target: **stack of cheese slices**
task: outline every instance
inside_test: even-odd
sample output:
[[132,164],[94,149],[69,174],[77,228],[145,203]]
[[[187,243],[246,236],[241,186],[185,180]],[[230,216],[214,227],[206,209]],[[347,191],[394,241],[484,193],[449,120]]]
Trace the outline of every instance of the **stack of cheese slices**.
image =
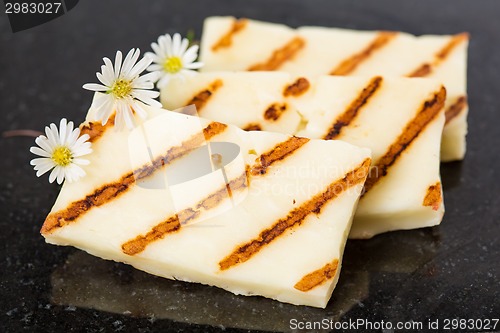
[[[41,230],[48,243],[71,245],[103,258],[124,262],[155,275],[216,286],[242,295],[260,295],[292,304],[325,307],[339,278],[342,256],[347,238],[368,238],[383,232],[432,226],[441,223],[444,209],[439,169],[440,160],[462,159],[465,151],[466,117],[465,73],[467,35],[416,37],[396,32],[357,32],[337,29],[304,27],[295,30],[282,25],[225,17],[206,19],[201,46],[201,60],[205,65],[203,73],[183,80],[172,80],[160,93],[164,107],[177,113],[148,107],[148,117],[132,132],[115,131],[97,122],[94,110],[90,110],[81,131],[90,133],[94,151],[85,181],[65,184]],[[194,117],[190,105],[195,105],[199,117]]]

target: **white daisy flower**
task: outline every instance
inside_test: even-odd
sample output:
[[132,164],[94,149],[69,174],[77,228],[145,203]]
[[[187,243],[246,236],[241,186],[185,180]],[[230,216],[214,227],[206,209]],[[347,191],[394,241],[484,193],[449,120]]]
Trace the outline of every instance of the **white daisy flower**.
[[193,75],[197,72],[193,71],[200,68],[204,65],[200,62],[195,62],[198,56],[198,46],[194,45],[188,48],[189,42],[187,38],[181,38],[180,34],[176,33],[172,37],[168,34],[160,36],[157,43],[152,43],[151,46],[154,52],[148,52],[144,55],[153,60],[154,63],[146,69],[156,74],[158,80],[157,87],[160,88],[166,85],[171,78],[178,77],[182,78],[187,75]]
[[63,118],[60,122],[59,130],[53,122],[50,126],[45,127],[45,132],[46,136],[41,135],[36,138],[35,143],[40,147],[31,147],[30,151],[34,154],[41,156],[41,158],[34,158],[30,163],[38,173],[35,174],[39,177],[52,169],[49,178],[50,183],[57,179],[57,183],[60,185],[65,178],[70,182],[76,181],[87,173],[78,165],[88,165],[89,161],[85,159],[79,158],[92,152],[91,143],[87,141],[90,135],[86,134],[80,136],[80,128],[74,129],[74,124]]
[[83,86],[84,89],[95,91],[96,95],[93,102],[92,107],[95,111],[96,117],[105,125],[115,110],[115,124],[118,128],[122,128],[125,123],[129,129],[134,128],[134,113],[137,113],[142,119],[146,118],[147,113],[142,106],[141,103],[156,107],[161,107],[160,103],[153,99],[159,97],[159,92],[149,90],[154,88],[154,82],[157,74],[149,73],[140,77],[140,74],[153,62],[149,57],[145,57],[137,62],[141,51],[138,49],[132,49],[128,53],[122,63],[122,53],[117,50],[114,66],[109,58],[103,58],[104,64],[101,68],[101,73],[96,73],[97,78],[103,84],[88,83]]

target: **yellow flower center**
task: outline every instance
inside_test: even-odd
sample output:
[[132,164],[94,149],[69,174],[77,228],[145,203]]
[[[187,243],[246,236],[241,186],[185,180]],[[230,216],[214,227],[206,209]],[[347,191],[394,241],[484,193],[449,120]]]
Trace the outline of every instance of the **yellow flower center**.
[[170,57],[168,58],[167,58],[163,66],[165,71],[172,74],[179,72],[182,68],[183,67],[182,62],[182,60],[178,57]]
[[126,80],[121,79],[116,81],[111,88],[111,93],[115,95],[115,97],[119,98],[123,98],[129,95],[132,90],[131,82]]
[[52,154],[52,160],[58,165],[62,166],[66,166],[70,164],[73,158],[72,154],[70,149],[64,146],[60,146],[55,149]]

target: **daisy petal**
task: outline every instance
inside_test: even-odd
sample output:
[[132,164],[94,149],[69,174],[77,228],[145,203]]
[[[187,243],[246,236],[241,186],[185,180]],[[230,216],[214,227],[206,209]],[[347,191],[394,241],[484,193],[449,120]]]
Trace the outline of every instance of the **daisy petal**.
[[106,57],[104,57],[103,60],[107,69],[108,70],[110,71],[113,77],[113,81],[117,79],[119,73],[117,73],[114,71],[114,67],[110,59]]
[[105,104],[107,100],[112,98],[112,96],[108,94],[99,93],[95,93],[93,101],[91,107],[93,109],[99,109]]
[[70,141],[71,137],[72,139],[72,134],[76,132],[79,136],[80,130],[77,128],[78,129],[74,129],[74,123],[71,121],[67,123],[67,125],[65,143],[69,145],[74,141]]
[[83,88],[87,90],[95,91],[99,92],[100,91],[108,91],[109,89],[109,88],[103,85],[99,84],[92,83],[88,83],[83,85]]
[[39,165],[38,168],[35,168],[36,171],[37,169],[36,176],[39,177],[51,170],[51,169],[55,167],[55,164],[53,163],[48,162]]
[[122,64],[122,55],[121,51],[117,51],[116,54],[115,59],[114,70],[117,76],[119,76]]
[[164,88],[168,83],[172,77],[169,75],[165,75],[158,81],[157,86],[159,89]]
[[159,102],[153,99],[144,96],[138,97],[136,98],[145,104],[149,105],[153,107],[156,107],[161,108],[162,106],[163,105]]
[[179,33],[175,33],[173,37],[172,46],[172,55],[176,56],[180,55],[179,54],[181,43],[181,37]]
[[41,165],[48,161],[53,161],[50,158],[42,157],[38,158],[35,158],[30,161],[30,165],[35,166],[35,169]]
[[106,86],[109,87],[112,85],[112,79],[110,80],[108,80],[108,77],[106,77],[102,74],[98,72],[97,71],[96,75],[99,81]]
[[135,126],[135,124],[133,118],[132,112],[129,106],[125,106],[124,109],[123,113],[125,121],[126,124],[129,129],[133,129]]
[[59,169],[57,175],[57,183],[60,184],[62,183],[65,177],[65,173],[63,168],[60,166],[55,166],[57,167],[53,170]]
[[187,38],[183,38],[181,42],[178,55],[180,56],[184,54],[186,51],[189,45],[189,40]]
[[199,49],[198,45],[193,45],[184,53],[183,57],[183,61],[189,63],[193,62],[197,58]]
[[156,98],[158,97],[160,93],[157,91],[148,90],[134,89],[132,93],[132,96],[135,97],[142,97]]
[[72,149],[74,146],[80,134],[80,129],[78,128],[72,131],[67,139],[67,144],[70,149]]
[[49,158],[51,157],[51,154],[44,150],[38,147],[31,147],[30,150],[30,152],[36,155]]
[[119,130],[123,129],[124,122],[122,114],[122,112],[118,112],[118,108],[117,107],[117,111],[115,115],[115,129]]
[[137,49],[131,49],[127,55],[127,56],[126,60],[122,69],[122,74],[124,78],[131,79],[134,77],[130,75],[130,72],[136,63],[140,55],[140,51],[137,47]]
[[146,52],[144,56],[149,58],[152,59],[153,62],[159,64],[161,63],[163,58],[159,56],[152,52]]
[[160,58],[164,58],[166,55],[166,54],[162,48],[157,44],[152,42],[151,47],[156,55]]
[[151,59],[147,58],[142,58],[138,63],[134,65],[134,67],[130,70],[129,75],[129,77],[134,78],[145,70],[151,63],[152,62]]
[[198,69],[202,68],[204,64],[200,62],[195,62],[193,63],[187,64],[185,67],[185,68],[190,69]]
[[51,127],[45,127],[45,132],[48,139],[50,143],[53,147],[57,146],[59,144],[58,135],[58,131],[56,125],[53,123],[52,122],[49,126]]
[[77,181],[77,180],[86,175],[85,171],[80,167],[77,165],[75,165],[73,164],[66,169],[66,176],[68,181],[71,182]]
[[112,98],[108,98],[101,108],[96,112],[96,119],[101,120],[101,124],[104,126],[107,122],[113,112],[114,106],[114,99]]
[[133,104],[133,108],[135,112],[139,115],[140,118],[145,119],[147,117],[147,113],[141,105],[140,105],[141,103],[135,101]]
[[170,57],[173,55],[172,48],[172,37],[168,34],[165,35],[160,37],[158,41],[161,49],[163,52],[163,56],[161,57]]
[[82,135],[84,136],[80,136],[76,141],[73,146],[77,146],[81,145],[89,138],[88,135]]
[[[134,90],[137,89],[144,89],[148,90],[149,89],[153,89],[154,87],[154,83],[150,81],[146,81],[148,82],[144,82],[134,83],[133,86]],[[155,76],[156,78],[156,72],[154,72]]]
[[52,153],[53,147],[50,143],[48,139],[44,136],[40,136],[35,139],[35,143],[48,153]]
[[156,78],[156,74],[152,73],[148,73],[148,74],[143,75],[139,77],[133,81],[133,86],[136,83],[140,83],[148,81],[152,81],[151,82]]
[[59,173],[59,170],[57,166],[52,170],[52,171],[49,176],[49,182],[51,183],[55,182],[54,181],[57,177]]
[[106,86],[111,87],[115,79],[114,76],[114,72],[112,67],[104,65],[101,66],[101,70],[103,77],[103,78],[105,81],[103,82]]
[[158,64],[153,64],[151,65],[146,69],[151,72],[155,71],[159,71],[163,69],[163,66],[162,66]]
[[62,118],[60,122],[59,131],[59,141],[61,145],[65,145],[66,141],[67,131],[67,120],[64,118]]

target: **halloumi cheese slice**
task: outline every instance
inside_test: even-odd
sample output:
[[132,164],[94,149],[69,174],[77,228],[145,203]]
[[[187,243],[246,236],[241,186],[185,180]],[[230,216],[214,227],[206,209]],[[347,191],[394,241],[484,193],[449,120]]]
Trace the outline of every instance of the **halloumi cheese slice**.
[[[55,204],[43,225],[41,232],[48,243],[74,246],[96,256],[126,263],[144,271],[163,277],[217,286],[237,294],[263,296],[292,304],[325,307],[338,280],[343,252],[355,208],[370,167],[370,151],[344,142],[313,140],[268,132],[246,132],[236,127],[195,117],[144,106],[150,117],[131,132],[114,130],[110,124],[103,126],[96,122],[91,109],[81,132],[90,134],[94,152],[88,157],[91,163],[85,167],[86,177],[75,183],[64,183]],[[332,156],[328,163],[323,159],[325,154]]]
[[[296,77],[283,72],[209,72],[182,80],[173,80],[161,92],[162,103],[168,108],[175,109],[200,100],[199,96],[204,96],[203,103],[197,103],[198,114],[216,121],[229,121],[244,129],[279,130],[285,133],[316,139],[339,139],[372,150],[373,165],[357,210],[350,234],[350,238],[368,238],[386,231],[417,228],[438,225],[442,220],[444,209],[439,169],[439,151],[441,135],[445,119],[443,108],[446,96],[445,88],[437,81],[423,78],[322,76],[312,80],[305,77]],[[218,82],[218,90],[205,94],[213,82]],[[324,152],[323,157],[327,164],[332,156]]]
[[233,17],[210,17],[205,20],[200,52],[200,59],[204,64],[203,71],[221,71],[225,70],[238,71],[262,71],[279,70],[302,76],[314,77],[329,74],[333,75],[430,77],[440,81],[445,85],[448,95],[445,105],[446,118],[441,147],[441,161],[462,160],[466,151],[467,113],[466,72],[468,35],[464,33],[453,35],[427,35],[417,37],[403,32],[371,31],[356,31],[336,28],[304,27],[293,29],[283,25],[244,19],[237,20]]

